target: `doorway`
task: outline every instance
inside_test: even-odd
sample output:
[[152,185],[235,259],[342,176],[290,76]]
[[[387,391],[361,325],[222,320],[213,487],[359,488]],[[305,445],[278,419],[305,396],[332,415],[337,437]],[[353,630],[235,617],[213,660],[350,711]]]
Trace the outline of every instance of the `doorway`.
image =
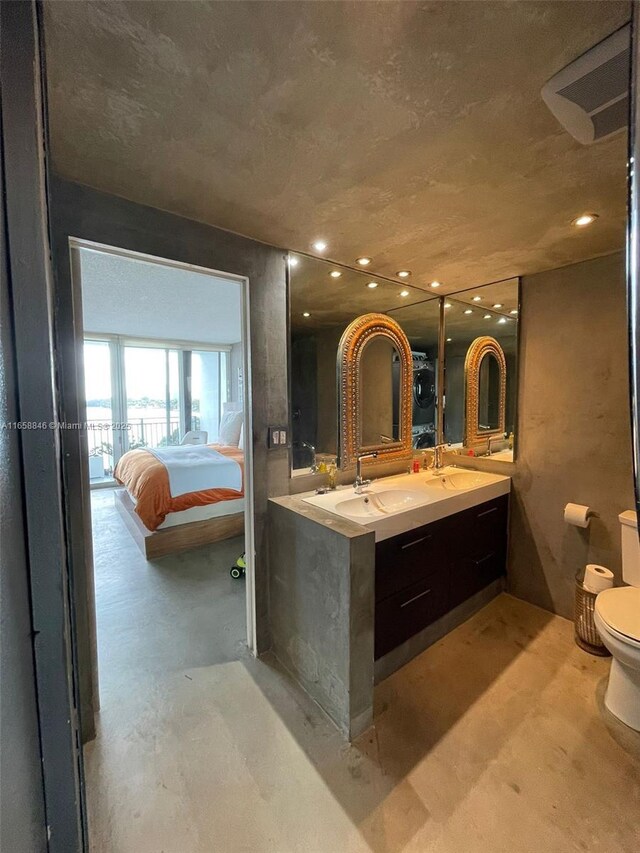
[[[90,488],[91,522],[87,553],[93,553],[93,582],[88,583],[94,637],[93,684],[100,697],[96,741],[85,748],[89,796],[95,772],[103,773],[117,757],[104,743],[117,744],[123,710],[134,693],[143,705],[157,691],[160,680],[195,667],[223,663],[254,651],[254,582],[252,447],[251,437],[250,375],[248,279],[73,238],[70,242],[74,290],[82,305],[82,323],[76,323],[76,341],[86,429],[84,481]],[[158,510],[158,495],[147,496],[142,486],[161,481],[169,502],[150,523],[143,510],[151,504]],[[193,493],[180,486],[180,469],[185,458],[195,458],[197,487]],[[214,459],[224,481],[201,481],[212,474]]]

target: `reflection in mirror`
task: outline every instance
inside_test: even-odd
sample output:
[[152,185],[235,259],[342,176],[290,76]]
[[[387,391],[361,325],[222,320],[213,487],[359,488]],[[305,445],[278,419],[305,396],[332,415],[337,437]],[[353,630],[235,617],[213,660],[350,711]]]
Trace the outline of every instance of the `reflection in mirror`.
[[412,354],[412,443],[414,450],[424,450],[435,446],[437,429],[437,409],[438,353],[440,300],[436,298],[387,312],[399,323],[410,342]]
[[[446,442],[460,449],[465,446],[466,423],[465,418],[465,362],[470,345],[479,337],[490,336],[497,341],[504,355],[506,366],[506,384],[504,436],[491,436],[491,455],[505,461],[513,461],[516,441],[517,361],[519,302],[519,279],[516,278],[472,289],[447,298],[445,302],[445,386],[444,437]],[[473,426],[479,435],[499,429],[499,411],[496,407],[499,396],[496,390],[499,380],[498,363],[493,355],[485,355],[480,365],[478,412]],[[478,454],[489,453],[489,441],[485,440],[473,449]]]
[[500,382],[500,370],[497,358],[489,352],[484,355],[480,364],[478,384],[478,413],[477,428],[479,432],[497,430],[499,426]]
[[414,368],[422,367],[418,384],[418,396],[422,402],[414,407],[414,431],[421,446],[433,446],[435,413],[434,389],[438,334],[438,300],[418,289],[300,254],[291,254],[289,271],[290,333],[290,394],[292,425],[292,469],[299,474],[308,473],[314,465],[323,467],[323,463],[336,459],[338,448],[338,403],[336,377],[338,345],[345,329],[355,318],[370,312],[385,313],[395,319],[406,333],[414,351]]
[[400,358],[399,353],[388,338],[380,336],[369,340],[363,348],[360,365],[360,386],[362,421],[360,444],[362,447],[375,446],[400,440],[399,422],[400,418],[399,400],[400,388]]

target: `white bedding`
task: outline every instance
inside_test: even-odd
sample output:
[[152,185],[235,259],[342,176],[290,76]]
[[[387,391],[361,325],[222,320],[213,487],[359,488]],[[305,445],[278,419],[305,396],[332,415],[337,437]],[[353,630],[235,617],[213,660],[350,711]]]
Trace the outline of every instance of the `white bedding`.
[[182,445],[160,448],[144,448],[155,457],[166,467],[171,497],[177,497],[187,493],[220,488],[242,491],[242,468],[238,462],[205,445]]

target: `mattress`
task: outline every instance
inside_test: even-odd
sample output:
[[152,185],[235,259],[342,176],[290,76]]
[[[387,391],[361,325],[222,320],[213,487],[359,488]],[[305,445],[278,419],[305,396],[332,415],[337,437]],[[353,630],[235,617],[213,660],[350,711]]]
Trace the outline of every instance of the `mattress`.
[[244,498],[240,498],[202,506],[198,506],[188,509],[176,512],[171,512],[167,514],[164,521],[155,529],[162,530],[171,527],[192,522],[206,520],[244,512],[245,506],[245,502]]
[[[124,486],[135,505],[135,512],[148,530],[153,531],[164,525],[168,516],[174,516],[169,526],[188,522],[182,513],[194,509],[210,508],[215,505],[243,500],[245,491],[222,487],[215,487],[173,496],[171,494],[168,471],[164,464],[152,454],[142,449],[135,449],[124,454],[117,464],[113,476],[119,484]],[[238,462],[241,467],[244,481],[244,453],[238,447],[210,445],[216,451]],[[227,508],[220,512],[220,516],[232,514]],[[175,516],[180,516],[181,520],[176,521]]]

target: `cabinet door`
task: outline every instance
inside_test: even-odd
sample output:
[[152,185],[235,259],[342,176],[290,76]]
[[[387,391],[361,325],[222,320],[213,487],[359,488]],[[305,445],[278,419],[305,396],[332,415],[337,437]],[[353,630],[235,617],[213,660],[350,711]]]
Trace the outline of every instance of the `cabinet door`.
[[445,614],[448,609],[448,577],[437,572],[376,604],[375,627],[375,659],[379,658]]
[[474,594],[505,573],[506,567],[507,541],[508,496],[503,496],[455,516],[459,527],[453,562],[451,567],[450,608],[454,607]]
[[378,543],[376,547],[376,601],[381,601],[398,592],[416,583],[436,571],[448,572],[448,545],[447,532],[449,528],[449,519],[443,519]]

